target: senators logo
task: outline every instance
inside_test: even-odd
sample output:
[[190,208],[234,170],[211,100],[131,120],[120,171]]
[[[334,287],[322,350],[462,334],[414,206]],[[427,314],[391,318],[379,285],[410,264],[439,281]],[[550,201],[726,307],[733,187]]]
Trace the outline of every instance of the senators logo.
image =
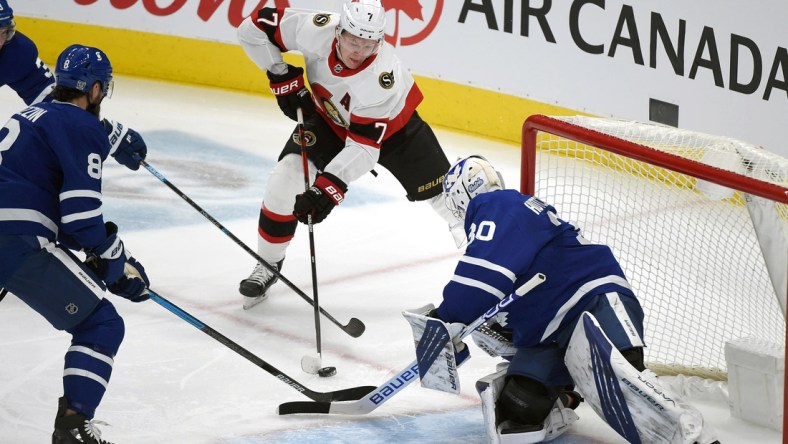
[[322,27],[330,23],[331,19],[329,15],[323,14],[316,14],[314,18],[313,19],[313,24],[318,27]]
[[[305,146],[309,147],[314,145],[316,141],[316,137],[314,132],[308,130],[304,132]],[[293,141],[300,146],[301,144],[299,133],[295,132],[292,136]]]
[[385,89],[391,89],[395,83],[394,79],[393,70],[390,72],[386,72],[382,73],[379,77],[379,85]]
[[348,129],[349,123],[343,118],[337,107],[333,104],[331,100],[326,99],[322,99],[322,104],[327,116],[334,122],[338,125]]

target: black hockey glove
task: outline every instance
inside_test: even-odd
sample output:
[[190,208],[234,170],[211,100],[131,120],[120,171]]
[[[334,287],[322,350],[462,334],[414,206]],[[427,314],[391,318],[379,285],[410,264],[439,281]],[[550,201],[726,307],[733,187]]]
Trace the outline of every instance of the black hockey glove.
[[107,133],[111,146],[110,154],[121,164],[132,170],[138,170],[140,165],[139,161],[135,157],[135,155],[144,160],[147,153],[147,147],[144,141],[138,132],[125,126],[119,122],[103,119],[102,124]]
[[271,90],[276,97],[278,104],[285,115],[294,121],[297,121],[297,109],[301,107],[305,119],[315,113],[315,106],[312,100],[311,94],[305,85],[302,68],[287,64],[288,70],[283,74],[279,75],[267,72],[270,83]]
[[318,175],[313,185],[305,192],[296,196],[293,214],[302,223],[308,223],[308,216],[312,215],[312,223],[318,223],[324,220],[335,206],[336,206],[344,200],[344,194],[347,190],[346,184],[340,179],[329,173],[323,173]]

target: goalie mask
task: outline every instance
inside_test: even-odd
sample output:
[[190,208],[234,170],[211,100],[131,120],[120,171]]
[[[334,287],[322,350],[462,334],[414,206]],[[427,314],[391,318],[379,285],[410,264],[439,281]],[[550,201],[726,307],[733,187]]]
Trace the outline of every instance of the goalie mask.
[[482,193],[503,189],[505,185],[502,177],[487,160],[480,156],[471,156],[460,160],[450,168],[443,182],[443,192],[446,205],[459,222],[464,222],[466,212],[471,199]]

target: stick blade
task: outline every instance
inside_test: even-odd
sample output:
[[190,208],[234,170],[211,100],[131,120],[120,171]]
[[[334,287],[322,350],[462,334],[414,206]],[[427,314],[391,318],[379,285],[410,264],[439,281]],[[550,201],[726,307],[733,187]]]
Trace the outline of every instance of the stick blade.
[[330,409],[331,403],[329,402],[321,402],[317,401],[313,402],[303,401],[297,401],[293,402],[286,402],[279,405],[277,411],[278,415],[305,414],[328,414]]
[[304,372],[310,374],[317,374],[322,366],[322,359],[320,355],[316,353],[303,356],[301,360],[301,367]]
[[343,330],[351,336],[355,338],[360,337],[365,331],[365,324],[357,318],[351,318],[347,326],[343,326]]

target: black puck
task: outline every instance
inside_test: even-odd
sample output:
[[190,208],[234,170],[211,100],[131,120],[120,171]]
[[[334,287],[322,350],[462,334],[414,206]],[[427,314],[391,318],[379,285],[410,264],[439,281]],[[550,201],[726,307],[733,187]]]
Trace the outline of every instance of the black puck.
[[324,367],[319,369],[317,373],[320,377],[330,377],[336,375],[336,368],[332,366],[328,367]]

